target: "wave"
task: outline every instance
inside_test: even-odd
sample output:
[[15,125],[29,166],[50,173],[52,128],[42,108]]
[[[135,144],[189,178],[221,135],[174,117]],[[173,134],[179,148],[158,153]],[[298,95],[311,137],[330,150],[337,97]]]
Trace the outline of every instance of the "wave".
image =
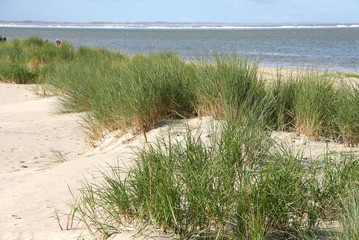
[[224,24],[202,23],[80,23],[82,24],[74,23],[65,23],[29,22],[0,22],[0,27],[23,28],[54,28],[77,29],[155,29],[162,30],[160,29],[169,30],[173,29],[184,30],[202,30],[200,29],[209,30],[214,30],[218,29],[226,30],[226,29],[230,30],[253,29],[308,29],[331,28],[359,28],[359,24],[301,24],[303,25],[291,24],[282,25],[258,24],[249,25],[241,24]]

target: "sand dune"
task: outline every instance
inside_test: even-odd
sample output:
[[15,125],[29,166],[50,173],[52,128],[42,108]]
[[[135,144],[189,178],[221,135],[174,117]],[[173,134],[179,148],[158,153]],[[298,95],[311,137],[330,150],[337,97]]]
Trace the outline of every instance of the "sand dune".
[[[82,234],[87,240],[88,234],[85,228],[81,226],[77,226],[69,230],[61,230],[57,221],[55,211],[59,213],[62,227],[66,228],[67,217],[64,215],[69,212],[72,198],[68,186],[75,190],[80,187],[84,178],[90,179],[100,171],[106,171],[108,164],[121,164],[129,166],[134,156],[134,148],[142,146],[145,142],[142,136],[125,135],[118,139],[112,136],[107,138],[95,149],[90,149],[85,141],[86,137],[79,125],[80,114],[57,114],[56,107],[57,97],[42,97],[34,95],[31,90],[31,86],[0,83],[0,220],[0,239],[14,240],[19,239],[43,240],[48,239],[77,239]],[[117,239],[128,239],[135,231],[128,231],[115,237]],[[148,135],[149,140],[155,139],[161,128]],[[120,144],[115,144],[116,140]]]
[[[57,97],[41,97],[33,94],[30,86],[0,83],[0,226],[0,239],[10,240],[19,239],[77,239],[82,233],[85,240],[89,236],[84,226],[76,226],[69,230],[61,230],[55,216],[55,210],[59,213],[61,226],[65,229],[67,219],[65,214],[69,212],[72,198],[68,186],[75,190],[80,187],[84,178],[90,179],[108,168],[108,164],[115,165],[130,166],[134,157],[134,149],[145,146],[143,136],[134,136],[130,133],[119,137],[114,133],[109,134],[97,143],[97,147],[90,149],[85,141],[86,137],[78,123],[81,118],[81,114],[58,114],[56,109]],[[325,152],[325,148],[336,151],[351,150],[340,144],[306,140],[303,136],[297,137],[290,133],[275,132],[272,137],[292,145],[294,149],[301,150],[305,149],[305,157],[317,156]],[[187,127],[198,129],[201,125],[205,131],[203,136],[208,136],[208,127],[212,122],[211,118],[203,118],[174,122],[171,126],[164,124],[148,133],[146,138],[153,142],[159,136],[165,136],[170,128],[175,127],[177,133],[184,133]],[[128,231],[115,237],[115,239],[128,239],[135,231]],[[158,238],[158,233],[153,233],[152,237]],[[159,238],[171,238],[163,235]]]
[[[56,104],[57,97],[51,97],[45,98],[32,94],[29,86],[9,84],[0,84],[0,214],[0,239],[76,239],[85,230],[81,227],[68,231],[61,231],[55,218],[55,208],[61,213],[69,210],[68,204],[71,200],[71,196],[67,186],[76,188],[86,175],[100,168],[104,160],[117,160],[114,154],[101,154],[96,156],[86,157],[81,155],[86,149],[85,136],[77,122],[80,116],[76,114],[56,114]],[[127,158],[123,152],[122,157]]]

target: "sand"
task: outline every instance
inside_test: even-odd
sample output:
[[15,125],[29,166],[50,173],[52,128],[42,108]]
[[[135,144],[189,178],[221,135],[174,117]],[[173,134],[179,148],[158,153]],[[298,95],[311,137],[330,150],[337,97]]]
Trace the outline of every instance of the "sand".
[[[135,136],[130,133],[120,136],[115,133],[110,133],[98,142],[96,148],[89,148],[85,135],[78,123],[81,119],[81,114],[57,114],[58,97],[43,97],[34,95],[31,86],[0,83],[0,239],[10,240],[21,239],[87,239],[89,235],[84,227],[80,225],[68,230],[61,230],[55,212],[59,213],[61,227],[66,228],[66,218],[65,214],[69,212],[72,199],[68,186],[75,191],[81,185],[84,178],[90,180],[101,171],[107,171],[109,165],[130,166],[135,156],[134,150],[145,145],[143,135]],[[336,143],[314,142],[307,140],[302,136],[296,137],[290,133],[277,132],[272,134],[275,139],[287,142],[299,150],[305,148],[306,156],[317,156],[324,153],[327,146],[332,150],[353,150]],[[203,118],[175,122],[169,125],[165,122],[159,127],[149,132],[147,136],[150,142],[154,142],[158,136],[163,136],[167,134],[170,128],[181,134],[185,132],[186,125],[193,129],[205,128],[203,136],[208,136],[207,130],[212,122],[211,118]],[[130,238],[134,231],[129,231],[116,236],[118,240]],[[163,235],[155,238],[171,238]],[[82,233],[83,237],[78,238]],[[155,233],[152,237],[159,234]]]
[[[32,86],[0,83],[0,236],[1,240],[29,239],[33,240],[60,239],[77,239],[81,235],[81,239],[87,239],[89,235],[84,227],[80,225],[68,230],[61,230],[57,221],[55,212],[59,213],[61,226],[66,229],[67,214],[73,199],[69,190],[69,186],[74,191],[81,186],[84,179],[90,180],[95,176],[100,176],[99,171],[108,171],[108,165],[130,166],[133,161],[135,149],[143,147],[145,143],[143,135],[135,136],[130,133],[120,137],[115,133],[111,133],[99,142],[97,148],[89,148],[86,137],[79,124],[81,114],[57,114],[58,97],[42,97],[33,94]],[[148,140],[154,142],[157,136],[167,134],[169,126],[164,126],[156,129],[147,134]],[[136,231],[127,231],[114,238],[119,240],[130,238]],[[157,237],[159,233],[152,233],[151,240]],[[184,124],[179,129],[184,132]],[[162,236],[162,240],[170,236]],[[137,238],[144,238],[140,234]]]
[[[76,239],[85,229],[81,227],[67,231],[61,231],[55,218],[55,209],[60,213],[67,213],[72,199],[68,186],[75,188],[80,186],[84,177],[106,166],[105,163],[131,159],[133,151],[127,149],[119,154],[111,153],[101,153],[89,155],[83,154],[87,149],[86,137],[77,122],[82,118],[77,114],[57,114],[56,105],[57,97],[42,97],[34,95],[30,86],[0,83],[0,216],[0,239],[43,239]],[[66,218],[62,216],[62,224],[66,225]]]

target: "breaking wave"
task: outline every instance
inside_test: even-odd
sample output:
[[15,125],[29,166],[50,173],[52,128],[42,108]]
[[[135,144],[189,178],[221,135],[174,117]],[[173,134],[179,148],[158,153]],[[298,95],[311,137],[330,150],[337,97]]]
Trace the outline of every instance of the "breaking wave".
[[212,30],[218,29],[223,30],[227,29],[231,30],[242,29],[308,29],[331,28],[359,28],[359,24],[231,24],[209,23],[161,23],[163,22],[155,23],[157,22],[149,23],[71,23],[37,22],[0,22],[0,27],[7,27],[30,28],[46,28],[91,29],[163,29],[168,30],[172,29],[197,30],[205,29]]

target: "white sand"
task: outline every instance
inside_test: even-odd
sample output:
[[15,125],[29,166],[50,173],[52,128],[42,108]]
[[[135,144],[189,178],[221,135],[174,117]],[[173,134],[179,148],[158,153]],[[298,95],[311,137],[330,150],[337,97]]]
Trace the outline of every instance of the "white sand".
[[[10,240],[21,239],[43,240],[50,239],[77,239],[82,232],[88,238],[87,230],[80,226],[69,230],[60,230],[55,215],[55,208],[60,214],[62,227],[66,228],[66,217],[62,213],[69,213],[72,198],[68,188],[77,189],[85,177],[90,178],[92,174],[104,169],[110,164],[130,165],[134,156],[133,149],[144,146],[143,136],[134,136],[127,134],[119,138],[114,134],[110,134],[101,141],[96,149],[88,149],[84,135],[77,122],[81,116],[77,114],[56,114],[56,105],[57,97],[41,97],[33,94],[28,86],[0,83],[0,239]],[[317,155],[323,153],[327,144],[323,142],[311,142],[302,138],[294,138],[288,133],[273,133],[274,138],[286,139],[297,148],[306,147],[306,155]],[[207,137],[211,118],[205,118],[200,121],[196,119],[188,120],[188,126],[192,129],[197,129],[200,123],[207,129],[202,136]],[[156,137],[167,133],[168,125],[154,129],[146,136],[151,141],[155,141]],[[331,150],[350,150],[340,145],[332,143],[328,145]],[[117,239],[127,239],[135,232],[125,232],[115,237]],[[186,132],[182,123],[176,125],[176,131],[180,133]],[[60,152],[64,157],[58,157]]]
[[[88,236],[86,229],[80,226],[70,230],[61,230],[55,217],[55,209],[60,213],[62,227],[66,228],[66,218],[64,214],[69,213],[72,198],[68,186],[75,190],[80,186],[85,177],[89,179],[98,172],[108,169],[108,164],[130,165],[134,156],[134,149],[144,146],[144,136],[134,136],[128,134],[116,139],[116,134],[111,134],[101,142],[97,148],[89,149],[85,141],[86,137],[79,126],[80,114],[56,114],[56,107],[57,97],[41,97],[33,94],[30,86],[0,83],[0,240],[29,239],[33,240],[60,239],[77,239],[83,232],[86,240]],[[151,141],[155,141],[157,135],[167,133],[168,127],[161,127],[149,132],[147,138]],[[119,235],[114,239],[127,239],[136,232],[130,231]],[[56,157],[56,152],[61,153],[64,157]],[[155,232],[152,237],[159,235]],[[162,236],[161,239],[170,237]]]
[[[131,158],[132,151],[128,149],[120,154],[111,153],[94,155],[86,157],[80,154],[86,150],[85,136],[77,122],[80,116],[75,114],[56,115],[56,97],[45,98],[34,95],[31,91],[29,86],[0,83],[0,239],[37,239],[41,240],[50,239],[76,239],[85,230],[81,228],[68,231],[61,231],[55,218],[55,208],[61,213],[68,213],[69,209],[68,205],[71,201],[71,195],[68,189],[68,185],[75,189],[79,186],[84,176],[105,166],[105,162],[115,162],[117,158],[126,160]],[[62,217],[62,225],[66,226],[66,218]],[[56,152],[62,154],[64,158],[56,157]]]

